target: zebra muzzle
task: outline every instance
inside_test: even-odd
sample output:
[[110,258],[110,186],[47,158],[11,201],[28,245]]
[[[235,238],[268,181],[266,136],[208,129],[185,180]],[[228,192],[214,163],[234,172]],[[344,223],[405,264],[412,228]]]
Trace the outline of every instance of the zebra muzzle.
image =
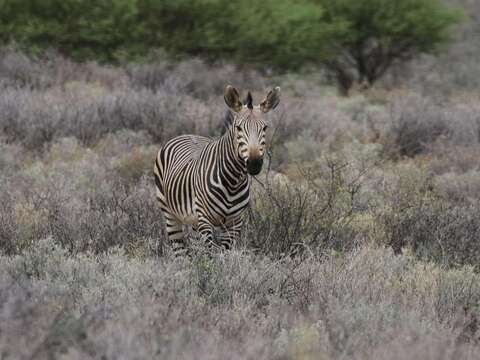
[[246,164],[247,166],[247,170],[250,175],[255,175],[259,174],[262,168],[263,162],[263,158],[254,158],[252,159],[248,159]]

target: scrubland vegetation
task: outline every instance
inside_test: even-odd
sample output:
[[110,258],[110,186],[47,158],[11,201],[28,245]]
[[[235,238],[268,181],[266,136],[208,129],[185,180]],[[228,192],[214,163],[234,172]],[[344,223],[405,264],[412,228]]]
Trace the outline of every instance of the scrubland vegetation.
[[[313,69],[308,74],[267,72],[229,62],[207,62],[194,58],[174,61],[162,52],[153,54],[150,62],[109,65],[93,61],[78,63],[50,49],[37,57],[9,46],[0,48],[0,359],[399,359],[479,359],[480,349],[480,94],[480,51],[475,37],[480,24],[470,18],[454,32],[456,41],[440,55],[419,57],[408,63],[397,63],[369,90],[352,88],[349,98],[339,96],[329,70]],[[219,137],[225,126],[222,92],[227,83],[253,91],[257,103],[271,85],[282,86],[282,103],[269,117],[269,157],[261,174],[254,180],[253,197],[242,235],[232,252],[208,253],[194,233],[189,236],[192,259],[174,259],[165,235],[162,217],[154,196],[152,169],[156,150],[167,140],[184,132]],[[453,0],[449,4],[464,7],[466,15],[480,12],[477,2]]]
[[[450,81],[435,78],[419,81],[418,74],[409,75],[398,88],[386,91],[387,86],[341,99],[331,87],[322,85],[321,75],[308,80],[294,76],[266,78],[253,71],[240,71],[230,65],[207,66],[197,59],[173,64],[161,58],[155,63],[117,68],[88,63],[78,64],[54,54],[38,61],[4,48],[0,64],[1,83],[0,110],[1,125],[0,278],[0,352],[3,358],[272,358],[276,359],[331,358],[359,359],[454,358],[476,358],[480,350],[478,324],[480,293],[479,198],[480,194],[478,158],[480,129],[477,95],[469,90],[469,82],[452,90]],[[271,83],[282,85],[283,96],[280,110],[270,116],[270,161],[255,183],[252,205],[241,240],[234,251],[223,254],[206,254],[201,242],[192,235],[193,259],[174,260],[166,243],[162,218],[154,197],[151,170],[155,152],[163,141],[183,132],[217,136],[223,132],[224,103],[221,94],[226,82],[254,90],[257,100]],[[436,82],[435,92],[430,92],[430,82]]]

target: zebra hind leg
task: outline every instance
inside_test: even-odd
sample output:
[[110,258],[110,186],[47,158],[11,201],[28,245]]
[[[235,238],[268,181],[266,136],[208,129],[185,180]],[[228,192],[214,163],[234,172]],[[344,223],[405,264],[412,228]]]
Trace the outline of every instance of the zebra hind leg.
[[188,255],[188,249],[186,245],[184,232],[183,228],[183,224],[181,223],[169,214],[165,214],[167,234],[170,241],[172,245],[175,257],[182,257]]

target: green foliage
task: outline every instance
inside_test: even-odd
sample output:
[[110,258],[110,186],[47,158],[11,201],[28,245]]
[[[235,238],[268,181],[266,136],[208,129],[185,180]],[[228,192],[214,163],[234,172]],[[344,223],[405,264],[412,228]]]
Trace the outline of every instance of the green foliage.
[[419,52],[430,52],[449,39],[448,27],[459,20],[459,13],[445,6],[438,0],[364,0],[360,1],[346,0],[266,0],[261,2],[253,0],[240,1],[230,0],[102,0],[98,1],[58,0],[0,0],[0,43],[16,42],[34,53],[51,46],[79,60],[96,59],[103,61],[116,61],[144,56],[153,48],[162,48],[174,55],[198,55],[211,60],[226,58],[241,64],[252,64],[284,70],[297,69],[306,64],[328,63],[336,72],[346,72],[345,66],[355,67],[361,80],[365,78],[371,83],[382,75],[395,59],[406,59]]
[[359,1],[347,0],[316,0],[325,8],[325,16],[324,20],[328,23],[335,23],[342,20],[347,25],[344,33],[338,33],[338,41],[345,46],[352,46],[375,39],[387,49],[402,48],[414,48],[420,51],[432,51],[440,44],[450,39],[449,27],[461,19],[461,14],[459,10],[446,7],[441,0],[363,0]]
[[0,6],[2,10],[0,17],[0,41],[4,43],[15,41],[32,52],[37,53],[44,48],[53,47],[77,59],[90,59],[94,58],[111,61],[117,59],[122,52],[134,52],[136,47],[134,40],[141,28],[137,21],[137,8],[134,0],[88,0],[84,1],[70,0],[63,1],[57,0],[0,0]]
[[139,4],[139,11],[147,29],[157,29],[146,34],[149,43],[153,46],[161,46],[170,52],[204,56],[211,59],[224,58],[233,59],[240,63],[251,63],[271,66],[284,69],[296,67],[310,61],[315,61],[326,52],[326,40],[338,29],[339,24],[322,24],[323,11],[321,7],[306,0],[294,2],[290,0],[268,0],[261,2],[250,0],[246,1],[202,0],[193,2],[189,0],[158,2],[154,0],[142,0]]
[[322,8],[305,0],[296,3],[289,0],[257,2],[252,0],[247,1],[203,0],[196,1],[188,0],[103,0],[99,1],[55,0],[0,0],[0,44],[15,41],[34,53],[51,46],[79,60],[96,59],[111,61],[147,54],[150,48],[163,48],[173,54],[201,55],[210,59],[227,58],[243,63],[265,64],[276,67],[291,68],[316,59],[324,50],[325,40],[337,29],[337,24],[327,25],[321,23]]

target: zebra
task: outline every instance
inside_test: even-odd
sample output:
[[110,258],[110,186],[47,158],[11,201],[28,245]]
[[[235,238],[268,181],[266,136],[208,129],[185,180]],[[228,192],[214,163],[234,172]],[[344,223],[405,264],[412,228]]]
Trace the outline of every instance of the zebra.
[[264,115],[278,106],[280,99],[280,88],[276,87],[268,92],[264,100],[258,105],[254,106],[252,96],[249,91],[244,105],[240,100],[238,91],[229,84],[225,89],[224,100],[232,115],[230,125],[222,136],[216,139],[192,135],[181,135],[170,140],[158,151],[154,165],[154,174],[156,189],[156,196],[165,219],[168,238],[172,244],[175,255],[180,256],[188,253],[185,240],[184,225],[191,225],[194,231],[198,232],[209,248],[218,246],[214,241],[214,230],[219,229],[219,248],[230,249],[234,241],[239,237],[242,226],[242,214],[249,203],[250,195],[251,176],[259,174],[262,168],[265,151],[265,136],[268,124]]

